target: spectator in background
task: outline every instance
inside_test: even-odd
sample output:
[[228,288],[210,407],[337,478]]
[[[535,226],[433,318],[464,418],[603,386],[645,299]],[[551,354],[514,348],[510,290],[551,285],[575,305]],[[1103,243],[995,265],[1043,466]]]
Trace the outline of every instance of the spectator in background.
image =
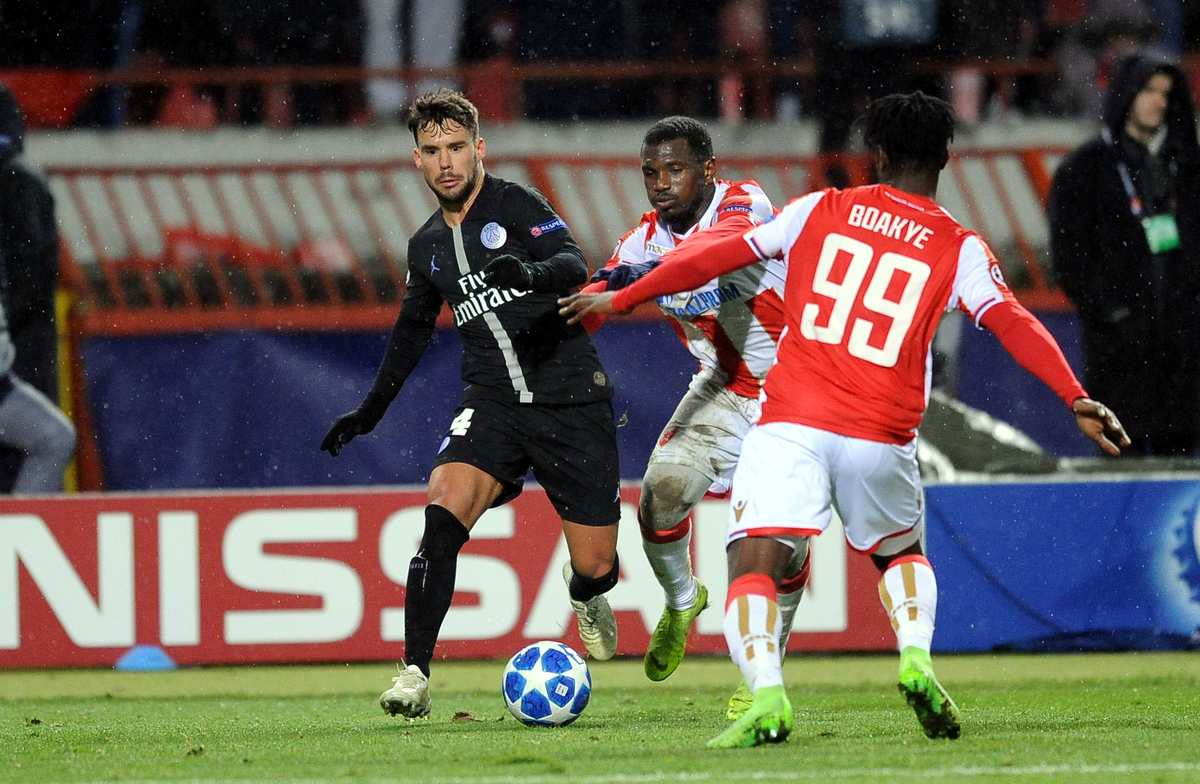
[[1085,380],[1092,392],[1120,410],[1133,444],[1124,454],[1193,456],[1197,445],[1196,407],[1200,372],[1200,151],[1190,93],[1182,72],[1171,60],[1144,50],[1121,55],[1112,65],[1105,100],[1101,135],[1069,153],[1054,174],[1048,202],[1052,257],[1058,281],[1078,310],[1081,324]]
[[[643,3],[638,20],[638,54],[653,62],[713,62],[719,54],[719,38],[713,33],[718,29],[722,0],[694,0],[688,3],[672,4]],[[657,111],[651,110],[649,114],[701,116],[715,116],[718,110],[715,84],[709,80],[658,79],[650,86]]]
[[[835,154],[847,149],[854,119],[863,112],[870,99],[910,89],[914,82],[911,72],[911,61],[916,51],[933,41],[937,28],[936,3],[929,0],[888,0],[885,14],[877,14],[868,0],[813,0],[810,11],[815,29],[817,71],[814,111],[821,123],[819,150],[825,154]],[[827,184],[844,188],[850,184],[846,172],[835,160],[826,165]]]
[[46,397],[11,372],[15,351],[6,326],[3,307],[0,307],[0,446],[20,453],[21,457],[15,474],[6,484],[5,491],[17,494],[44,494],[62,492],[64,474],[74,454],[75,444],[75,430],[69,419]]
[[57,339],[55,302],[59,256],[59,242],[52,195],[43,174],[23,155],[24,118],[15,98],[7,87],[0,84],[0,489],[21,493],[61,492],[63,475],[74,453],[75,433],[70,421],[58,410]]
[[[631,29],[636,20],[621,0],[527,0],[520,4],[521,14],[518,50],[522,59],[530,63],[569,63],[619,61],[628,58],[633,42]],[[534,80],[525,84],[525,108],[528,119],[592,118],[616,119],[644,114],[644,89],[640,85],[628,86],[600,80]]]
[[[397,68],[403,66],[446,68],[458,63],[467,0],[360,0],[363,25],[362,62],[368,68]],[[376,121],[397,121],[400,113],[413,98],[409,88],[418,95],[438,87],[457,87],[450,79],[422,79],[413,86],[394,79],[374,79],[367,83],[366,94],[371,114]]]
[[[725,63],[735,66],[763,66],[770,60],[768,9],[766,0],[726,0],[720,11],[720,24],[721,58]],[[771,87],[769,78],[752,76],[743,78],[735,74],[727,74],[720,79],[718,90],[721,118],[728,122],[738,122],[745,116],[767,119],[771,114]]]
[[[282,65],[315,66],[357,66],[363,63],[362,29],[363,23],[358,0],[273,0],[283,10],[285,23],[277,30],[273,42],[274,62]],[[341,83],[299,83],[292,86],[295,122],[300,125],[329,124],[346,124],[358,115],[361,103],[357,86]],[[450,0],[441,0],[446,5],[454,5]]]
[[[811,51],[812,29],[807,23],[803,12],[808,0],[768,0],[768,27],[771,55],[775,61],[796,61]],[[805,86],[801,80],[793,78],[781,78],[776,81],[776,96],[775,119],[781,121],[792,121],[797,120],[807,99]]]
[[24,119],[13,93],[0,83],[0,255],[7,284],[4,296],[8,319],[8,328],[17,351],[13,370],[54,402],[58,401],[57,337],[55,299],[59,272],[59,237],[52,196],[46,177],[24,154]]
[[1036,0],[942,0],[939,17],[939,54],[949,60],[966,64],[955,67],[948,75],[948,97],[960,122],[972,124],[983,118],[986,113],[995,109],[995,105],[989,106],[990,99],[999,92],[1011,90],[1011,83],[1003,84],[969,65],[970,61],[1002,60],[1030,54],[1039,10],[1033,6]]
[[[1126,52],[1156,45],[1161,40],[1163,28],[1149,5],[1143,0],[1090,0],[1085,13],[1067,32],[1056,53],[1060,73],[1059,86],[1051,100],[1052,107],[1061,114],[1095,117],[1101,115],[1102,99],[1110,67],[1115,58]],[[1159,53],[1167,54],[1165,49]]]
[[519,22],[519,9],[513,0],[467,0],[461,48],[461,61],[483,67],[472,71],[464,80],[463,92],[477,108],[482,119],[500,123],[511,122],[520,112],[520,82],[513,77],[512,66],[517,56],[517,34]]

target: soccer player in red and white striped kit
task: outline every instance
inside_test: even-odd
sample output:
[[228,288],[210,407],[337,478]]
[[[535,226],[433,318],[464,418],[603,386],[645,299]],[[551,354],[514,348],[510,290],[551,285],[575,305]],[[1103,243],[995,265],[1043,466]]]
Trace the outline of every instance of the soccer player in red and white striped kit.
[[[666,605],[643,658],[645,674],[656,682],[671,676],[684,658],[688,631],[708,602],[708,589],[695,577],[690,559],[691,511],[708,494],[727,496],[743,439],[760,415],[761,383],[775,360],[778,339],[784,325],[783,306],[784,265],[772,257],[709,279],[690,289],[659,298],[657,303],[691,354],[698,360],[699,368],[659,438],[644,474],[638,516],[645,553],[664,592]],[[658,265],[662,256],[687,243],[741,233],[772,218],[775,210],[757,182],[719,180],[711,136],[702,123],[688,116],[670,116],[655,122],[645,133],[641,148],[641,171],[648,200],[653,208],[619,240],[610,260],[585,291],[615,291],[629,285]],[[807,547],[800,546],[792,555],[779,595],[785,643],[808,576]],[[746,710],[751,702],[748,686],[742,683],[729,702],[731,719]],[[599,327],[598,319],[584,321],[589,330]]]
[[1081,431],[1112,456],[1130,441],[1115,414],[1087,396],[1049,332],[1013,296],[991,251],[977,234],[962,227],[933,200],[954,131],[954,112],[946,102],[918,93],[889,95],[872,103],[860,121],[866,146],[875,154],[878,185],[814,192],[790,202],[775,219],[735,236],[684,245],[636,283],[616,293],[579,293],[560,300],[560,312],[572,319],[629,310],[642,301],[690,287],[736,268],[782,255],[786,262],[785,327],[775,364],[765,380],[762,418],[746,438],[733,481],[728,532],[729,586],[724,627],[731,654],[754,694],[751,710],[707,744],[711,747],[745,747],[785,740],[793,728],[792,710],[782,683],[777,592],[784,569],[798,542],[825,530],[836,507],[851,547],[869,554],[881,572],[879,594],[894,627],[901,656],[898,684],[929,738],[957,738],[961,732],[957,707],[935,676],[930,659],[938,586],[923,548],[924,506],[914,438],[929,396],[932,337],[943,313],[958,308],[995,335],[1017,362],[1048,385],[1072,412]]

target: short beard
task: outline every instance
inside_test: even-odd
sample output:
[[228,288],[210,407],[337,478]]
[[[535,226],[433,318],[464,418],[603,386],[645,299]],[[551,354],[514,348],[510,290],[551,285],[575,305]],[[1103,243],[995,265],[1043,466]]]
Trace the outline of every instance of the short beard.
[[684,233],[698,222],[701,216],[701,207],[705,202],[706,191],[701,191],[688,206],[686,210],[670,217],[660,216],[661,222],[665,224],[673,231],[678,234]]
[[441,209],[452,212],[460,210],[473,193],[478,183],[480,175],[480,169],[477,164],[472,170],[471,174],[464,182],[458,196],[448,198],[439,191],[434,183],[428,183],[436,198]]

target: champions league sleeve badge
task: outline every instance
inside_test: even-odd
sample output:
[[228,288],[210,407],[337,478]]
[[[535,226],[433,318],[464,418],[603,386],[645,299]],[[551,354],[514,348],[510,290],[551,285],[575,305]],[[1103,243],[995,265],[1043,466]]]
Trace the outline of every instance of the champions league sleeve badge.
[[505,228],[496,222],[490,222],[485,225],[481,231],[480,238],[482,243],[486,248],[494,250],[503,246],[507,238],[507,233]]

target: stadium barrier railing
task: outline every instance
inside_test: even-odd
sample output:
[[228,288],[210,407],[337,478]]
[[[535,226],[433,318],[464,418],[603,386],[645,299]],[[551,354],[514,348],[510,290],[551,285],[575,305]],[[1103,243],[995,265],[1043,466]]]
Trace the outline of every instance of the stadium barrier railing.
[[[523,88],[532,83],[588,82],[615,85],[698,85],[704,83],[733,87],[716,91],[737,105],[722,107],[722,115],[770,119],[774,109],[769,98],[773,83],[783,80],[805,83],[819,78],[820,64],[811,59],[767,61],[762,60],[578,62],[532,62],[500,58],[439,68],[420,67],[370,68],[354,66],[274,66],[179,68],[138,68],[98,70],[34,68],[0,69],[0,80],[14,91],[32,127],[67,127],[77,120],[83,105],[106,89],[115,90],[118,102],[131,96],[163,103],[178,101],[176,123],[244,123],[245,87],[257,94],[259,121],[269,125],[292,124],[287,97],[296,86],[338,85],[356,89],[373,81],[397,81],[411,89],[429,82],[458,84],[478,101],[487,120],[502,120],[524,117]],[[935,78],[970,72],[990,80],[1001,109],[1008,109],[1016,98],[1018,80],[1033,78],[1051,84],[1060,77],[1061,63],[1053,58],[988,58],[965,60],[915,57],[907,65],[914,74]],[[1180,62],[1196,90],[1200,87],[1200,55],[1188,53]],[[151,124],[164,120],[157,112],[141,117],[126,112],[121,122]],[[198,101],[204,105],[187,107],[188,101]]]

